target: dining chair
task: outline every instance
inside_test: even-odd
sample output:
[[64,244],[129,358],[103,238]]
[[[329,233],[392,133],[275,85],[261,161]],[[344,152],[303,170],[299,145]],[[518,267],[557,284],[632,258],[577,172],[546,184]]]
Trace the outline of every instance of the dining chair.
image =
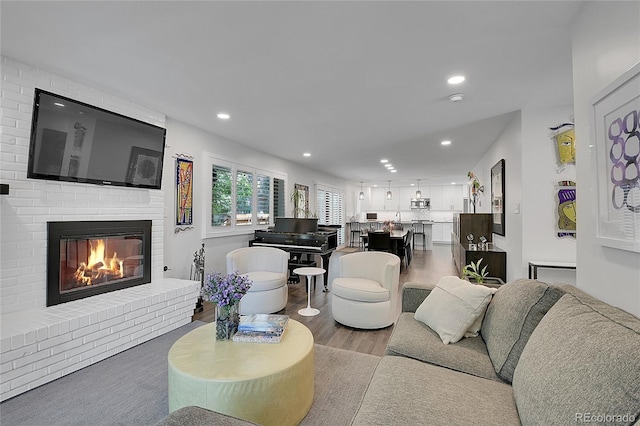
[[368,232],[368,251],[379,251],[392,252],[391,239],[390,232]]

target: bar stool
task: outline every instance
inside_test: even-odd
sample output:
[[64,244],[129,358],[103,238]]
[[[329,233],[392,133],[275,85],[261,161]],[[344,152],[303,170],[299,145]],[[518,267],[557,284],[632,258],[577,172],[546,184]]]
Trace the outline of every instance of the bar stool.
[[356,239],[358,240],[358,244],[360,244],[361,225],[359,222],[349,222],[350,228],[350,242],[349,247],[353,247]]
[[416,245],[415,239],[417,235],[422,237],[422,243],[423,251],[426,251],[426,236],[424,230],[424,223],[420,222],[414,222],[412,223],[413,231],[413,246],[415,249]]

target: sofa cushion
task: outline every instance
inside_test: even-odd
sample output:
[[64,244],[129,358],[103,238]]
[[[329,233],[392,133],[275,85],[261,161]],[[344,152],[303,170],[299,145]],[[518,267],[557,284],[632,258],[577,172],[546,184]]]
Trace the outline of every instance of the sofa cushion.
[[352,425],[428,425],[432,426],[445,425],[509,425],[520,425],[511,387],[504,383],[485,379],[403,357],[391,356],[384,356],[379,363],[359,408],[353,420]]
[[574,288],[554,305],[540,322],[530,337],[514,373],[513,382],[514,395],[523,424],[533,424],[584,423],[586,416],[602,416],[598,424],[634,424],[640,414],[640,319],[594,298]]
[[389,291],[383,287],[376,281],[363,278],[334,278],[332,285],[332,291],[335,295],[346,299],[364,302],[371,302],[371,303],[388,301],[390,297]]
[[479,317],[483,316],[495,290],[481,285],[475,285],[454,276],[446,276],[441,278],[434,288],[415,312],[415,319],[424,323],[437,333],[445,344],[454,343],[460,340]]
[[520,279],[504,285],[499,288],[487,309],[481,329],[482,337],[486,343],[488,352],[496,371],[501,378],[508,382],[512,382],[513,374],[521,354],[531,334],[547,311],[565,292],[558,287],[552,286],[532,279]]
[[485,378],[493,380],[501,381],[495,372],[484,343],[481,337],[463,339],[454,344],[444,345],[437,333],[424,324],[414,319],[413,313],[402,313],[397,321],[387,345],[385,354],[408,357],[422,361]]

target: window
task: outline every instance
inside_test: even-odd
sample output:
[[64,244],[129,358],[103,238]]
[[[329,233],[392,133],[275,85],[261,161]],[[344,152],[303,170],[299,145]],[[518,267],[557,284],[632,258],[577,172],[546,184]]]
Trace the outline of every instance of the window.
[[317,193],[317,203],[318,225],[341,225],[337,232],[338,236],[338,246],[343,245],[344,243],[344,205],[342,192],[335,189],[319,185],[318,184]]
[[211,179],[208,196],[211,201],[207,206],[207,215],[210,219],[209,224],[204,231],[204,238],[222,235],[251,232],[255,229],[260,229],[273,224],[275,215],[284,215],[285,201],[285,185],[286,175],[232,162],[209,154],[207,156]]
[[211,225],[214,227],[227,227],[231,225],[232,203],[232,187],[231,170],[228,168],[214,165],[212,169],[212,204]]
[[[257,223],[260,225],[268,225],[270,222],[270,207],[271,193],[270,189],[271,185],[271,180],[269,176],[259,174],[257,177]],[[274,197],[274,208],[275,206],[275,195]]]
[[285,208],[285,180],[278,178],[274,178],[273,199],[274,222],[276,217],[286,217]]
[[251,172],[243,171],[238,171],[236,174],[236,225],[241,226],[252,225],[253,209],[253,175]]

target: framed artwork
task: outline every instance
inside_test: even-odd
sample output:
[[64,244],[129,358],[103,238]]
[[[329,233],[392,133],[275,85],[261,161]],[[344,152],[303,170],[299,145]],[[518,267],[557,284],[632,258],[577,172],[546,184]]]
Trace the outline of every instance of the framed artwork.
[[501,158],[491,169],[491,202],[492,224],[492,232],[504,236],[505,234],[505,214],[504,205],[505,183],[505,160]]
[[179,158],[176,161],[176,225],[193,225],[193,207],[192,203],[193,197],[193,161],[185,159]]
[[294,183],[294,191],[292,196],[292,200],[294,205],[294,218],[304,218],[308,217],[309,213],[309,187],[305,185]]
[[591,119],[593,160],[595,161],[594,170],[596,178],[596,198],[597,204],[596,239],[601,245],[640,253],[640,74],[640,62],[626,72],[596,96],[592,103],[593,107]]
[[556,231],[558,237],[576,237],[576,215],[576,185],[574,181],[565,180],[558,182],[556,190],[557,202],[556,211],[557,209],[557,227]]
[[128,168],[126,182],[136,185],[142,185],[159,186],[161,177],[161,166],[162,152],[152,150],[140,147],[132,147]]

